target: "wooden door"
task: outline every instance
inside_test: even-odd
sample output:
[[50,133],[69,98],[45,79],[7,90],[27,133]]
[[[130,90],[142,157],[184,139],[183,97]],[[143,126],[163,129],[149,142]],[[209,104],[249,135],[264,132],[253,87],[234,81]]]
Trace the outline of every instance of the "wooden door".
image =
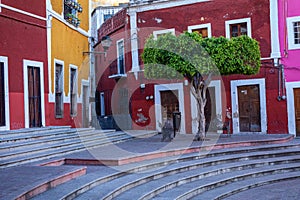
[[239,117],[240,131],[243,132],[260,132],[261,130],[260,106],[259,85],[251,85],[247,86],[239,86],[238,89],[238,95],[239,113]]
[[29,113],[29,127],[40,127],[42,126],[41,115],[41,95],[40,68],[29,66],[28,67],[28,93]]
[[0,126],[5,126],[6,124],[5,107],[5,95],[4,78],[4,64],[0,62]]
[[176,90],[170,91],[172,90],[167,90],[169,91],[161,91],[160,93],[161,97],[162,115],[162,119],[163,123],[168,119],[172,119],[172,113],[176,111],[178,112],[179,110],[179,102],[177,97],[178,95],[178,91]]
[[296,88],[298,89],[294,89],[294,97],[295,113],[295,118],[296,132],[296,136],[300,136],[300,88]]
[[88,89],[89,87],[84,85],[83,87],[82,102],[82,127],[86,127],[85,128],[89,127],[89,98]]

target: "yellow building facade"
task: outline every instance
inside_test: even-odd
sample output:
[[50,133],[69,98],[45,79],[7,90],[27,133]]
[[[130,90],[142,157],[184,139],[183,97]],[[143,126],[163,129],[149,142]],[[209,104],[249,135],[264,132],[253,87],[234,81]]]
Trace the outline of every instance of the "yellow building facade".
[[89,108],[90,82],[89,78],[90,74],[90,63],[89,54],[84,53],[90,51],[89,40],[91,4],[89,0],[47,0],[48,30],[47,34],[48,62],[49,101],[47,108],[48,112],[47,121],[47,125],[70,125],[73,127],[89,127],[89,118],[90,112]]

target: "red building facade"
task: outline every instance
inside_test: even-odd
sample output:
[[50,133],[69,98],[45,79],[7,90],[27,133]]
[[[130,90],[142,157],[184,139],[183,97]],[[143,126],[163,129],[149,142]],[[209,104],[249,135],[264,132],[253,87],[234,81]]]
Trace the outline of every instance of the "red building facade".
[[[281,74],[276,66],[278,59],[277,55],[279,50],[275,44],[278,39],[274,33],[278,31],[277,16],[272,11],[274,7],[274,0],[263,0],[245,1],[240,0],[228,2],[224,0],[214,1],[201,1],[190,0],[186,1],[155,1],[151,3],[132,3],[127,10],[127,16],[116,15],[109,21],[103,24],[98,33],[98,38],[108,34],[116,43],[107,53],[106,60],[98,60],[96,64],[98,72],[97,77],[99,78],[97,90],[98,96],[98,114],[103,123],[108,120],[111,116],[116,118],[114,123],[120,127],[138,129],[152,129],[161,130],[161,124],[174,112],[180,112],[182,121],[180,129],[180,133],[195,133],[197,129],[197,120],[196,103],[190,92],[188,81],[149,80],[144,77],[143,66],[140,56],[147,38],[152,34],[157,38],[161,34],[170,33],[177,35],[187,31],[199,31],[204,37],[223,36],[229,38],[245,34],[257,40],[260,44],[262,65],[259,74],[250,76],[240,75],[222,76],[222,80],[213,80],[209,88],[210,102],[206,110],[206,114],[210,122],[219,116],[225,117],[226,109],[231,110],[232,133],[250,132],[269,133],[287,133],[287,125],[286,102],[278,98],[278,85],[282,79]],[[119,26],[112,27],[114,21],[122,21]],[[130,122],[130,127],[124,126],[124,118]],[[101,50],[100,44],[95,46],[96,50]],[[119,70],[122,65],[124,70]],[[121,56],[120,52],[125,52]]]
[[0,0],[0,27],[1,31],[0,36],[0,74],[1,78],[0,82],[0,130],[5,130],[22,128],[27,127],[36,127],[45,126],[47,98],[44,97],[48,95],[47,44],[47,36],[46,1],[34,0],[29,3],[25,1],[11,0]]

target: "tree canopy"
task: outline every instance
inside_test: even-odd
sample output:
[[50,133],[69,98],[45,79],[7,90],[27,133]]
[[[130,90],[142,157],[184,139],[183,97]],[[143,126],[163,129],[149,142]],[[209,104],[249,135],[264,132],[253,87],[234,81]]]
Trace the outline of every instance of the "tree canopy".
[[186,32],[176,36],[169,34],[164,34],[155,39],[152,35],[147,39],[144,50],[142,55],[142,59],[145,65],[144,69],[146,78],[178,78],[178,73],[190,79],[195,76],[196,73],[200,73],[202,76],[210,73],[215,74],[227,75],[234,74],[246,74],[244,75],[256,74],[260,68],[260,52],[259,45],[257,41],[245,35],[229,39],[222,37],[203,38],[199,33],[195,32],[191,33]]

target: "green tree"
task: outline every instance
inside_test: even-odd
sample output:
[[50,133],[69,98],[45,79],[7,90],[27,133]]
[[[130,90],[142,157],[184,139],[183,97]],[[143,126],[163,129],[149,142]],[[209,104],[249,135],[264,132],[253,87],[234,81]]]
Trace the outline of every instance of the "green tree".
[[249,75],[258,73],[260,66],[260,52],[259,45],[257,41],[247,36],[233,37],[231,40],[223,37],[203,38],[198,32],[190,33],[186,32],[177,36],[166,34],[159,36],[156,40],[152,35],[147,39],[144,50],[142,54],[142,59],[144,63],[144,69],[145,77],[153,79],[177,79],[183,76],[190,81],[191,88],[191,92],[197,101],[198,115],[198,122],[199,124],[197,134],[195,139],[200,140],[205,139],[205,126],[206,122],[204,110],[207,101],[206,92],[209,84],[214,76],[222,75],[239,74]]

